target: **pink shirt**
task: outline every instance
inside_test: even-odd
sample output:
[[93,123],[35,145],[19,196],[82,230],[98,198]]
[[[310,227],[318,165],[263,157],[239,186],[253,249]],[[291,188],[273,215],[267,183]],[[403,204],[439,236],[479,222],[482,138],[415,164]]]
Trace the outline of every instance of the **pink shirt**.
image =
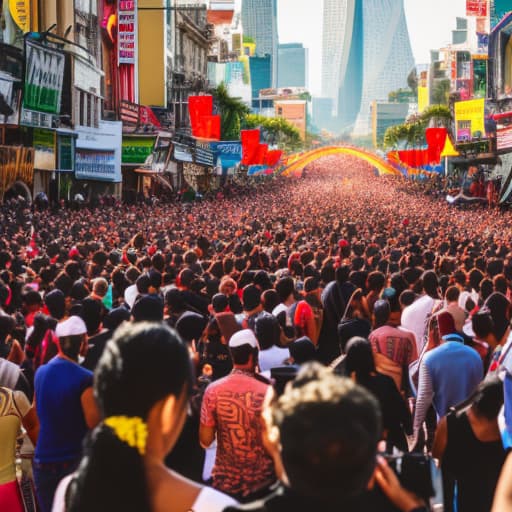
[[369,341],[371,342],[373,351],[384,355],[402,367],[408,366],[412,362],[418,359],[415,337],[413,333],[387,325],[385,325],[374,330],[369,337]]
[[268,385],[247,373],[235,369],[231,374],[209,385],[204,394],[201,411],[201,424],[217,429],[217,453],[212,473],[213,487],[230,495],[245,496],[273,483],[276,479],[272,459],[264,449],[262,441],[262,427],[261,412]]

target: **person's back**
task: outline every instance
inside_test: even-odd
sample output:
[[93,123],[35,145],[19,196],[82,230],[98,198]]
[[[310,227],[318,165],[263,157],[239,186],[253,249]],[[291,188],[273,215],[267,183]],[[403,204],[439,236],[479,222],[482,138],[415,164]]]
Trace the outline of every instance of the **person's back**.
[[425,365],[428,370],[434,391],[433,403],[439,418],[448,412],[449,408],[467,399],[483,378],[483,365],[480,357],[475,350],[457,341],[446,341],[438,347],[428,352],[424,358]]
[[253,375],[235,368],[230,375],[211,384],[207,389],[204,396],[201,414],[201,423],[207,426],[217,426],[217,454],[212,474],[213,480],[213,487],[232,496],[242,497],[272,484],[275,480],[272,460],[265,450],[262,443],[262,428],[260,416],[268,384],[258,379]]
[[460,414],[452,412],[447,415],[447,443],[442,462],[442,470],[457,481],[457,497],[458,509],[462,512],[485,512],[489,510],[493,497],[495,489],[506,455],[500,438],[490,441],[481,441],[476,435],[471,425],[467,411]]
[[56,357],[38,369],[35,378],[35,388],[37,412],[40,422],[40,432],[35,454],[36,460],[43,463],[63,461],[80,457],[82,441],[87,431],[87,427],[82,409],[81,396],[84,391],[92,385],[93,375],[90,371],[80,367],[78,364],[60,357]]

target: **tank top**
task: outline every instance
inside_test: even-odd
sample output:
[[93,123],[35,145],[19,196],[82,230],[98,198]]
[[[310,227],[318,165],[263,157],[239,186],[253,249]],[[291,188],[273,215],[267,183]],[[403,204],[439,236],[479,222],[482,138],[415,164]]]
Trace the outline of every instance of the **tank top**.
[[488,512],[492,504],[495,489],[505,457],[505,452],[500,440],[485,442],[480,441],[475,435],[472,429],[466,412],[460,413],[453,411],[447,415],[447,444],[441,468],[457,481],[458,493],[458,509],[465,512]]

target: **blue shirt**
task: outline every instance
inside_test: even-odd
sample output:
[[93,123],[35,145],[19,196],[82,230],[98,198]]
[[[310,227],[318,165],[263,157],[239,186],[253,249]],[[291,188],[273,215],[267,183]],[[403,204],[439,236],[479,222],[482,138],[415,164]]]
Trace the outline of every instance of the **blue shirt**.
[[475,350],[456,341],[447,341],[425,354],[424,361],[430,375],[433,387],[433,404],[439,417],[445,416],[450,407],[457,405],[468,398],[483,378],[483,366],[481,358]]
[[35,377],[35,389],[37,413],[40,424],[39,436],[35,451],[35,458],[37,462],[44,463],[66,461],[79,458],[82,452],[82,442],[88,430],[85,420],[81,400],[81,394],[93,383],[93,373],[66,359],[59,357],[55,357],[37,370]]

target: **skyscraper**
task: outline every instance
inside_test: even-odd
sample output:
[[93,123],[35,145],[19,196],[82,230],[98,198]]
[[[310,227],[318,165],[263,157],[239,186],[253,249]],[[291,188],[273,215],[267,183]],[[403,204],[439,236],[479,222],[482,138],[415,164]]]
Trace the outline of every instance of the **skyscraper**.
[[278,39],[277,20],[277,0],[242,0],[242,23],[244,36],[252,38],[256,44],[256,55],[261,56],[270,55],[272,62],[272,85],[276,87],[277,81]]
[[340,129],[352,131],[355,135],[368,135],[371,131],[371,118],[370,105],[373,100],[386,100],[389,92],[407,86],[407,76],[414,66],[414,61],[407,28],[403,0],[342,0],[324,0],[324,17],[322,91],[323,96],[333,98],[333,115],[337,117]]
[[278,50],[278,70],[277,87],[307,87],[308,63],[308,49],[303,47],[302,43],[289,43],[285,44],[280,44]]

